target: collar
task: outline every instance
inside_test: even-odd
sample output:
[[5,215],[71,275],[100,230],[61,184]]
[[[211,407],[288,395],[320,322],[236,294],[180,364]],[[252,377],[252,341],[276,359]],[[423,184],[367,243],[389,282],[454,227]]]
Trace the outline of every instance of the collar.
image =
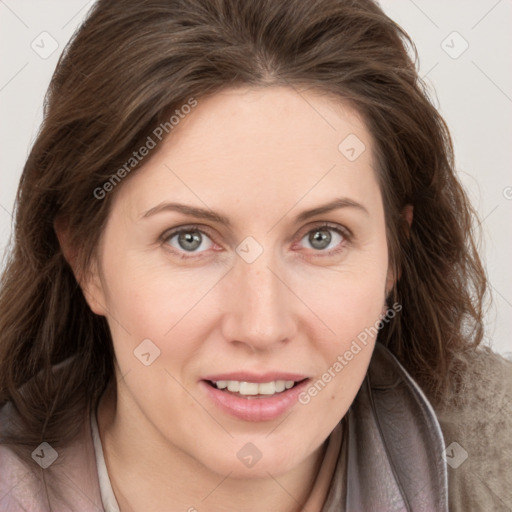
[[367,374],[359,391],[344,419],[347,423],[342,451],[334,473],[330,491],[322,512],[340,512],[340,505],[345,503],[341,510],[378,510],[384,512],[432,512],[448,512],[448,485],[444,438],[434,410],[422,390],[399,362],[385,346],[376,342]]

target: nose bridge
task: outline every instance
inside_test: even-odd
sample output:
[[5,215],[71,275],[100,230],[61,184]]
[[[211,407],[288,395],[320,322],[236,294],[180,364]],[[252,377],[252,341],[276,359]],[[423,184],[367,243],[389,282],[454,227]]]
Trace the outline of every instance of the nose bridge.
[[293,317],[291,309],[293,304],[291,293],[282,281],[275,260],[272,256],[270,251],[265,251],[251,263],[241,257],[236,260],[233,275],[235,286],[233,287],[235,295],[232,305],[229,321],[232,330],[225,333],[229,340],[241,342],[250,345],[255,349],[262,348],[285,340],[293,336],[294,330]]

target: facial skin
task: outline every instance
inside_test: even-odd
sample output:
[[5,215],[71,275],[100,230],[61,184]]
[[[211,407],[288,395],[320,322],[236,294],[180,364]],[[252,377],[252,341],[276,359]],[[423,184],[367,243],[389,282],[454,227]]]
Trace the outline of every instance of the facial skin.
[[[238,371],[283,371],[303,374],[314,382],[346,352],[357,335],[376,322],[385,310],[385,296],[394,283],[389,267],[382,199],[376,177],[371,136],[356,113],[338,100],[306,91],[299,92],[282,86],[264,89],[232,89],[203,100],[155,151],[150,160],[118,188],[90,277],[82,286],[92,311],[107,318],[112,334],[117,362],[117,401],[106,393],[99,409],[99,426],[110,477],[122,510],[171,510],[226,511],[295,511],[306,500],[323,454],[324,442],[347,411],[365,378],[375,340],[370,338],[366,346],[306,405],[299,403],[273,421],[245,421],[225,413],[211,402],[200,382],[207,375]],[[144,213],[168,201],[213,211],[228,218],[231,226],[166,209],[144,218]],[[302,212],[330,203],[338,197],[353,201],[362,207],[346,206],[299,221],[295,218]],[[350,134],[355,134],[367,149],[352,162],[337,147]],[[189,253],[176,235],[163,236],[173,228],[192,226],[190,232],[203,240]],[[147,367],[133,353],[146,338],[160,349],[160,356]],[[250,235],[264,251],[250,264],[235,250]],[[246,467],[236,455],[250,441],[263,455],[254,467]],[[330,243],[314,242],[315,229],[332,237]],[[324,223],[352,234],[348,237],[320,225]]]

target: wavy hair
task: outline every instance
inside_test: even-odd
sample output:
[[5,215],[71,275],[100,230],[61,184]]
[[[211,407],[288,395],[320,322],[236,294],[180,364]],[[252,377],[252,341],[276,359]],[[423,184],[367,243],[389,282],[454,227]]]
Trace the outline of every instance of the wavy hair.
[[[455,173],[452,142],[446,124],[430,100],[428,90],[416,72],[417,50],[407,34],[371,0],[98,0],[63,52],[45,98],[44,119],[23,170],[16,199],[14,232],[0,286],[0,405],[10,402],[20,417],[15,428],[2,432],[2,442],[17,446],[27,456],[43,440],[58,448],[77,436],[85,410],[97,401],[114,375],[114,355],[111,335],[105,318],[95,315],[86,304],[77,276],[87,272],[109,213],[111,202],[122,183],[100,201],[94,191],[103,186],[155,129],[191,97],[202,99],[230,87],[306,87],[350,103],[364,119],[375,143],[378,178],[384,201],[390,262],[401,276],[387,300],[404,305],[400,314],[379,332],[379,341],[386,345],[412,375],[434,403],[453,395],[457,374],[465,370],[460,353],[477,348],[483,337],[482,310],[487,289],[486,276],[477,252],[475,213]],[[76,274],[70,267],[60,247],[55,228],[56,221],[64,222],[76,255]],[[409,230],[401,214],[408,203],[414,206],[414,219]]]

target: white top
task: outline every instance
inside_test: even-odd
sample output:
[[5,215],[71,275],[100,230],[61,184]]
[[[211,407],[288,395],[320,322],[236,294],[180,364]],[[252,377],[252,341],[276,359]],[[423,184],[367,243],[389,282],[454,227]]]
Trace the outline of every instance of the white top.
[[105,462],[103,451],[96,418],[96,411],[93,409],[91,416],[91,423],[92,435],[96,460],[100,490],[102,502],[105,512],[120,512],[120,509],[114,494],[108,474],[107,468]]

